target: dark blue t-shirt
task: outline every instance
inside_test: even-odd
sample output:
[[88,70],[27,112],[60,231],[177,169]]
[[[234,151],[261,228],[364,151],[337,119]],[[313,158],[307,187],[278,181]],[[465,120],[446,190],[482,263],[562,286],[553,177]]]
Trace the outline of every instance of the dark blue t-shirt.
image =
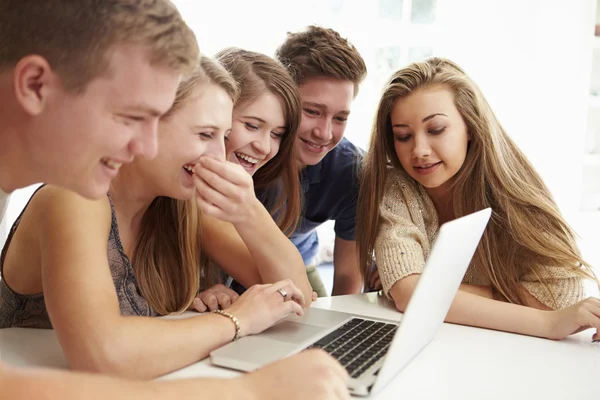
[[[290,239],[298,249],[307,265],[313,262],[318,250],[318,240],[316,228],[328,220],[335,220],[334,229],[336,236],[346,240],[354,240],[358,191],[358,183],[359,169],[362,163],[363,151],[344,137],[339,144],[324,157],[318,164],[306,167],[301,174],[301,184],[303,195],[303,209],[299,223],[295,231],[291,235]],[[264,194],[258,196],[268,209],[269,200]]]

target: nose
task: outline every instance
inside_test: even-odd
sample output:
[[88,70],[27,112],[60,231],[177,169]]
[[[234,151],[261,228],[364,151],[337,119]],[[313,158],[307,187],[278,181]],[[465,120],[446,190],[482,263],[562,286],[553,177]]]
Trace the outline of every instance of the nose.
[[312,135],[319,140],[320,143],[327,143],[332,140],[333,135],[332,134],[332,120],[323,118],[318,125],[313,128]]
[[130,142],[129,149],[130,153],[134,156],[142,156],[148,159],[152,159],[156,157],[158,150],[158,118],[147,124],[140,126],[138,135]]
[[214,158],[221,161],[225,161],[226,157],[226,153],[225,144],[224,140],[211,140],[207,146],[206,150],[203,155],[210,155]]
[[414,137],[414,146],[412,152],[412,156],[416,159],[423,158],[427,157],[431,155],[431,148],[428,142],[428,137],[424,134],[416,134]]
[[271,150],[271,136],[270,138],[271,133],[270,132],[266,132],[262,134],[261,134],[259,138],[258,138],[254,141],[252,143],[253,148],[261,155],[265,156],[269,154]]

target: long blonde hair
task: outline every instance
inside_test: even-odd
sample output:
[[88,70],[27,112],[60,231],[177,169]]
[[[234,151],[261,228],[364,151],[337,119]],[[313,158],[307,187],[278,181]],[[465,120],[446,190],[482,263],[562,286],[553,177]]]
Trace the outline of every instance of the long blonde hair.
[[[132,259],[132,265],[142,295],[160,315],[185,311],[191,304],[200,287],[201,279],[210,280],[212,272],[201,268],[205,265],[202,250],[202,236],[199,211],[194,199],[182,201],[166,197],[157,197],[151,204],[142,218],[140,229]],[[237,85],[231,76],[221,65],[207,57],[201,57],[199,65],[195,72],[179,86],[173,106],[162,119],[175,117],[176,112],[190,99],[196,87],[205,83],[211,83],[219,86],[225,90],[235,102],[239,92]]]
[[453,92],[455,104],[465,122],[471,139],[464,164],[451,181],[451,194],[454,214],[457,218],[487,207],[492,207],[493,214],[472,262],[482,266],[494,288],[511,303],[525,304],[519,281],[525,274],[534,274],[552,297],[544,267],[561,267],[587,278],[596,279],[590,266],[583,260],[577,247],[574,233],[561,215],[547,187],[524,155],[505,132],[480,90],[458,65],[443,58],[432,58],[422,62],[414,63],[396,72],[385,87],[373,125],[369,150],[365,158],[361,178],[357,232],[361,272],[366,281],[373,260],[374,246],[380,223],[378,210],[382,200],[388,167],[403,169],[396,155],[391,124],[391,113],[396,100],[409,95],[416,90],[434,85],[443,85]]

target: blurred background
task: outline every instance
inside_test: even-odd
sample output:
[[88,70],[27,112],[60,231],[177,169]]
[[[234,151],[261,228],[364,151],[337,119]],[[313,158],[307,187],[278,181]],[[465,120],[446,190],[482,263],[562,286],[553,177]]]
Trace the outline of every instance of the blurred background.
[[[504,127],[525,153],[546,182],[567,219],[580,236],[580,244],[585,257],[600,271],[600,36],[600,5],[598,0],[318,0],[288,1],[284,0],[223,1],[173,0],[196,33],[202,53],[212,55],[224,47],[235,46],[272,55],[288,31],[296,31],[312,23],[336,29],[356,46],[365,59],[370,72],[354,103],[345,136],[362,148],[367,148],[374,113],[384,83],[394,71],[408,63],[435,55],[449,58],[461,65],[480,86]],[[331,288],[331,251],[333,239],[332,224],[325,224],[319,229],[323,275],[327,285]],[[4,241],[7,231],[31,194],[32,187],[15,192],[11,200],[7,216],[0,230],[0,245]]]

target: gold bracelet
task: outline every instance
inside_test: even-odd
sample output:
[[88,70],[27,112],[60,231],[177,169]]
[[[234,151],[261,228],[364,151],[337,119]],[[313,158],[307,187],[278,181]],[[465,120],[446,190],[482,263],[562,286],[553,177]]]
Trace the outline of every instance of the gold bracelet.
[[223,316],[228,318],[234,323],[235,327],[235,335],[233,339],[233,341],[237,340],[241,337],[240,334],[240,325],[239,321],[236,317],[229,313],[223,310],[218,309],[213,311],[212,312]]

